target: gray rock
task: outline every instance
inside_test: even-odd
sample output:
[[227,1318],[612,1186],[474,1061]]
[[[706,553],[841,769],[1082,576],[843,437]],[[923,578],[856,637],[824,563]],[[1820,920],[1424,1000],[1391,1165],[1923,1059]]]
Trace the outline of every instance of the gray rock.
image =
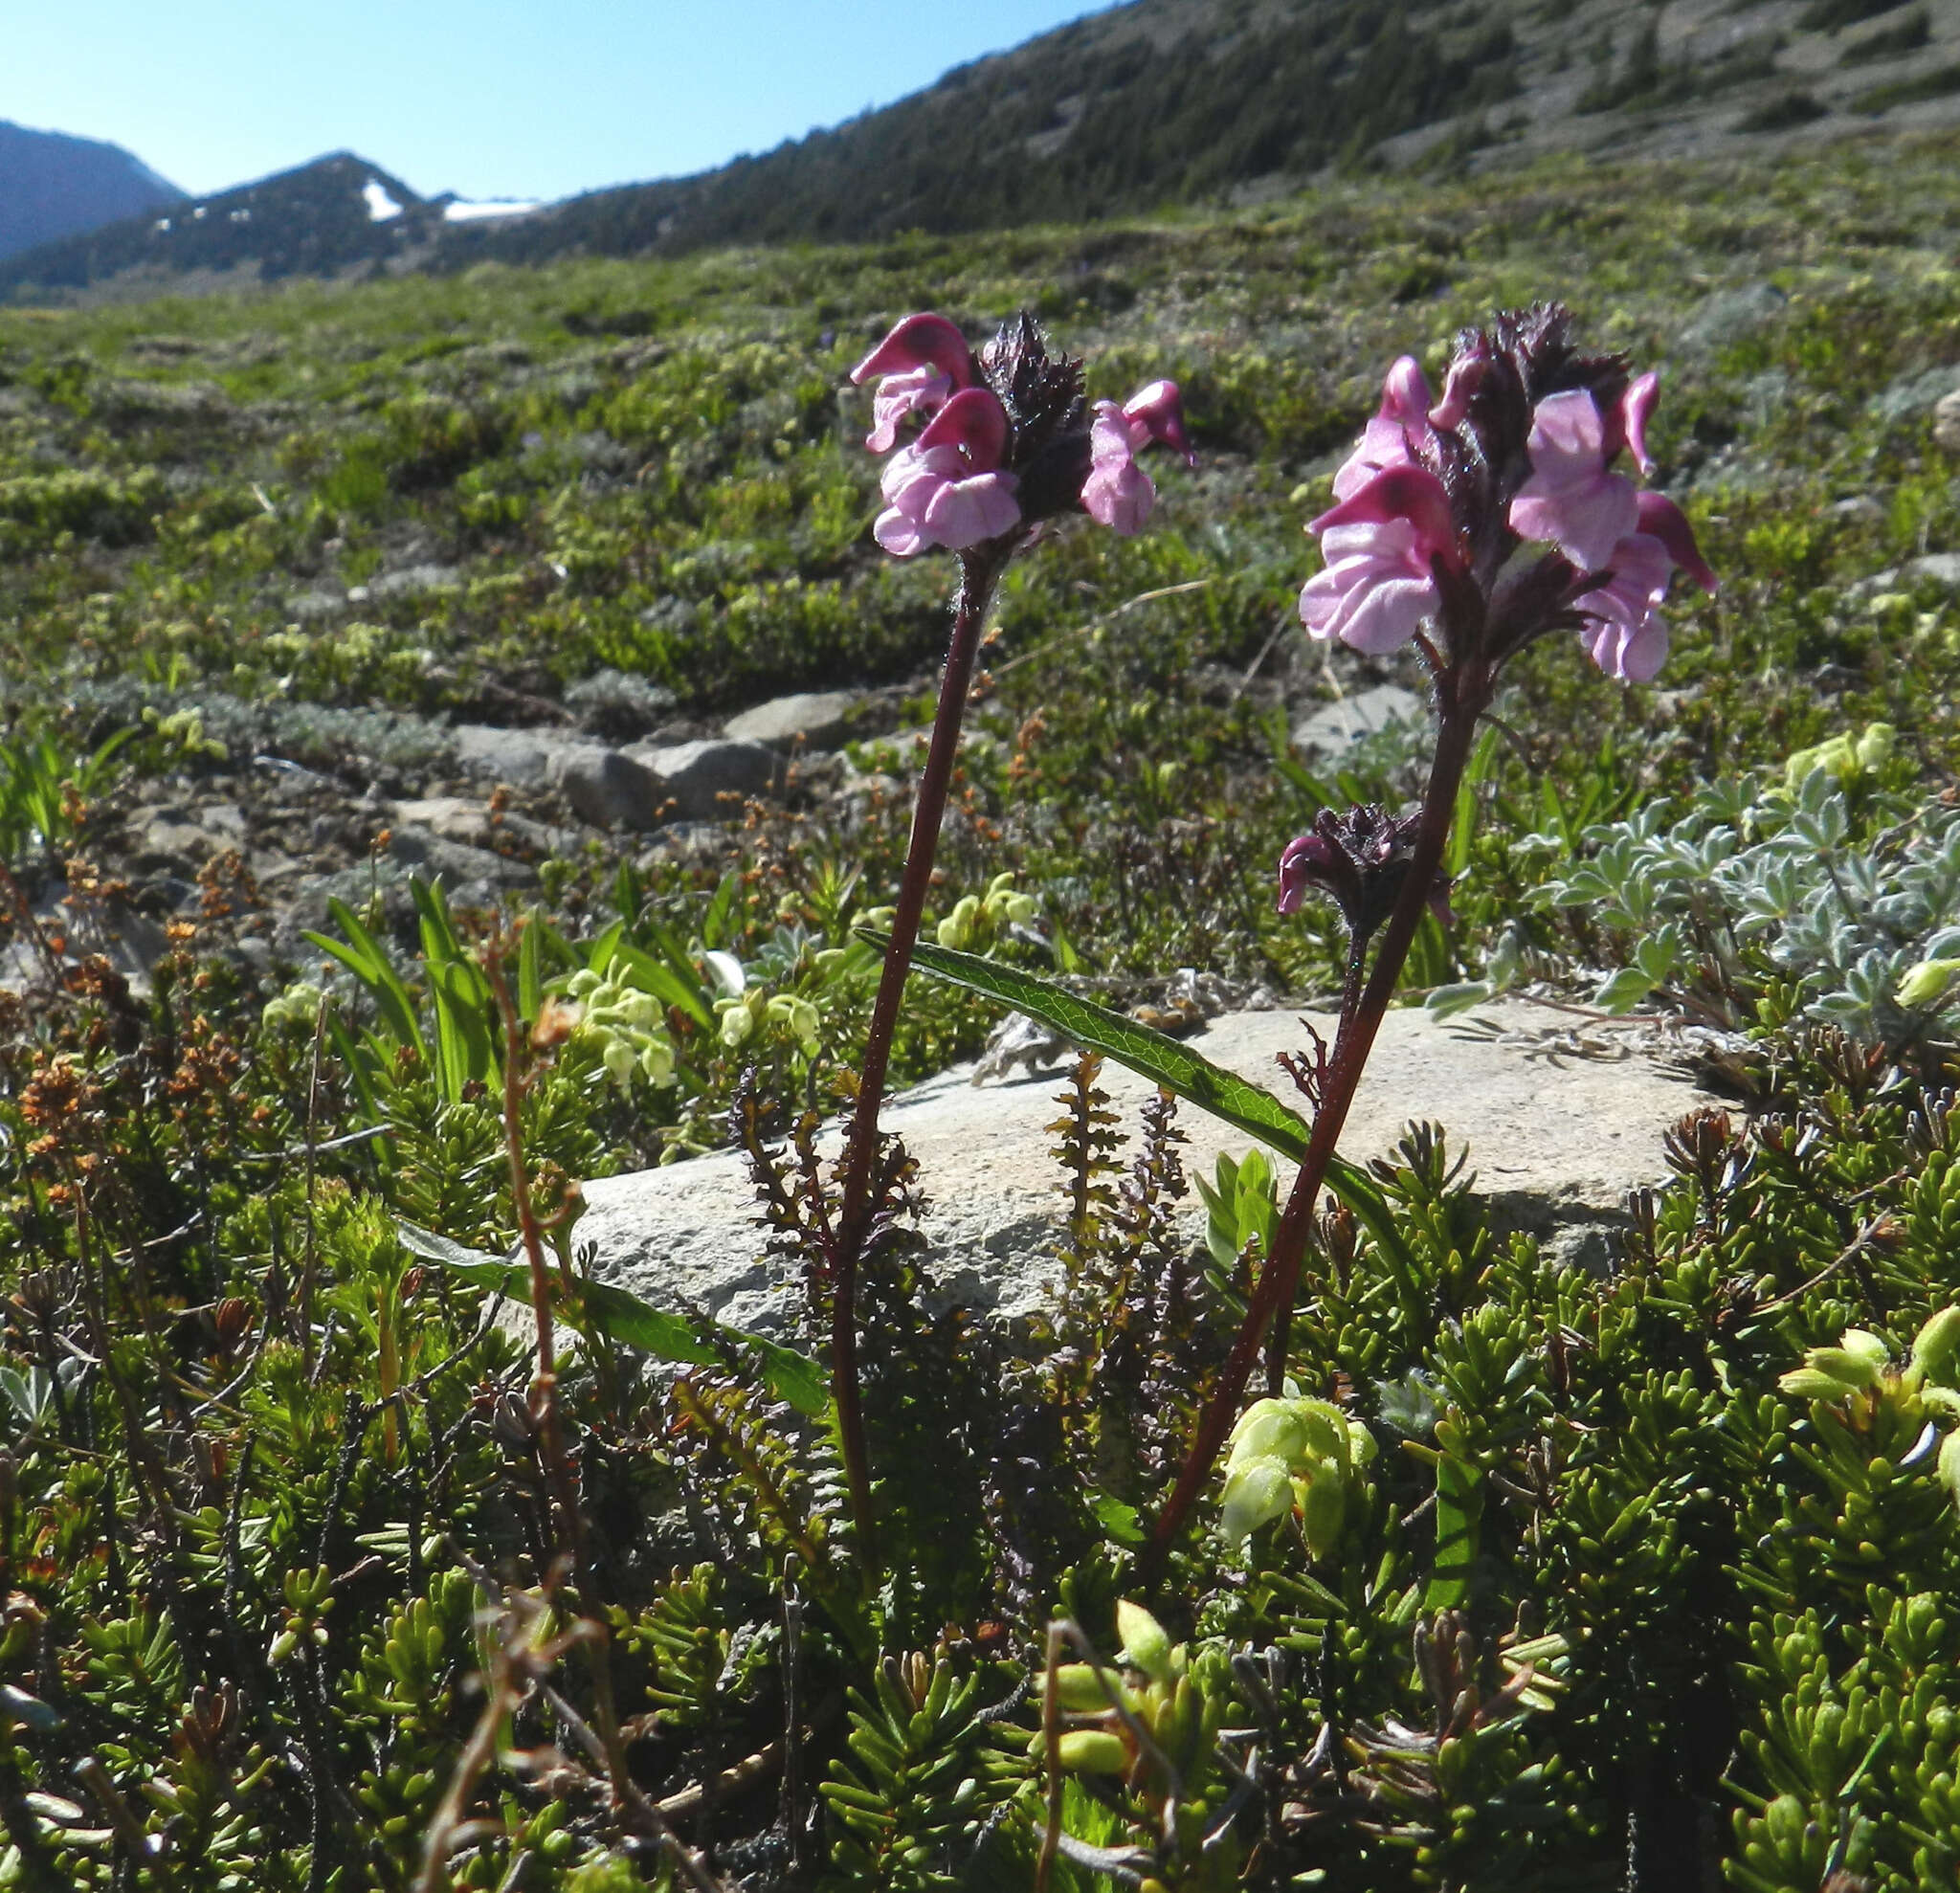
[[493,830],[487,803],[458,796],[423,797],[397,801],[391,806],[391,825],[424,830],[446,841],[473,847],[485,846]]
[[603,829],[622,827],[638,831],[652,830],[661,822],[671,796],[666,783],[647,766],[622,751],[595,746],[564,755],[558,772],[559,786],[572,808],[584,820]]
[[1884,422],[1897,422],[1933,410],[1936,414],[1949,396],[1955,397],[1956,411],[1960,411],[1960,365],[1934,368],[1892,383],[1870,401],[1869,408],[1875,418]]
[[1677,342],[1683,352],[1690,354],[1710,354],[1774,320],[1787,307],[1788,296],[1770,282],[1759,283],[1719,292],[1709,297],[1681,331]]
[[[1412,1117],[1441,1121],[1458,1150],[1467,1147],[1479,1191],[1506,1228],[1526,1228],[1575,1254],[1591,1254],[1620,1221],[1627,1191],[1666,1180],[1660,1135],[1685,1111],[1715,1101],[1662,1066],[1637,1027],[1610,1022],[1574,1031],[1563,1017],[1520,1002],[1495,1002],[1463,1021],[1439,1022],[1417,1009],[1392,1012],[1385,1021],[1341,1147],[1353,1161],[1392,1152]],[[934,1299],[1013,1316],[1052,1303],[1058,1266],[1052,1260],[1061,1205],[1060,1173],[1050,1153],[1057,1084],[1053,1076],[976,1091],[964,1065],[891,1101],[884,1122],[921,1163]],[[596,1245],[595,1273],[666,1306],[693,1302],[738,1325],[780,1331],[791,1322],[796,1291],[779,1265],[767,1261],[745,1159],[722,1152],[653,1170],[588,1182],[578,1241]],[[1191,1042],[1208,1057],[1299,1102],[1275,1056],[1304,1044],[1303,1028],[1290,1012],[1230,1013]],[[1253,1141],[1189,1106],[1180,1110],[1187,1170],[1209,1177],[1221,1150],[1240,1154]],[[1111,1064],[1101,1082],[1128,1127],[1151,1090],[1145,1081]],[[1181,1227],[1194,1240],[1202,1228],[1194,1191]],[[1335,1021],[1323,1015],[1311,1021],[1331,1039]],[[1283,1191],[1291,1168],[1275,1158]]]
[[768,796],[780,789],[785,768],[777,752],[759,743],[709,739],[674,746],[632,750],[627,753],[660,779],[671,803],[671,817],[682,820],[728,820],[740,815],[743,799]]
[[1933,411],[1932,436],[1934,443],[1948,453],[1960,455],[1960,386],[1937,402]]
[[1295,724],[1290,740],[1292,748],[1303,755],[1336,756],[1394,722],[1419,723],[1426,721],[1427,711],[1420,696],[1397,684],[1377,685],[1321,706]]
[[679,702],[672,691],[642,677],[607,668],[566,688],[563,702],[590,733],[616,742],[646,736],[671,715]]
[[1929,581],[1950,590],[1960,590],[1960,553],[1946,552],[1924,555],[1908,561],[1903,569],[1903,576],[1907,580]]
[[490,725],[459,724],[452,732],[457,761],[467,771],[518,787],[546,787],[553,780],[568,746],[564,740],[534,731],[505,729]]
[[527,865],[484,848],[448,839],[427,829],[406,825],[390,829],[389,854],[396,860],[420,873],[425,880],[440,874],[454,900],[459,898],[458,889],[483,884],[496,890],[535,885],[536,872]]
[[800,743],[812,748],[830,748],[845,732],[851,714],[862,698],[850,690],[793,694],[769,701],[727,721],[724,733],[730,739],[786,748]]

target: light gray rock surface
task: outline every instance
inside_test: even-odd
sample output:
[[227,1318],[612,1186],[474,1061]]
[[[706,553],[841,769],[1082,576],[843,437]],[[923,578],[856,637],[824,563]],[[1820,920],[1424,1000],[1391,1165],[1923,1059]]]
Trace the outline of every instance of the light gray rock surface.
[[1296,724],[1290,736],[1291,747],[1303,755],[1335,756],[1394,722],[1426,723],[1427,708],[1416,693],[1395,684],[1379,684],[1321,706]]
[[799,743],[817,749],[831,746],[844,732],[850,714],[861,699],[853,691],[803,692],[771,700],[727,721],[724,733],[730,739],[786,748]]
[[744,798],[770,796],[782,784],[784,766],[776,751],[760,743],[709,739],[657,747],[638,746],[626,753],[660,780],[670,804],[669,818],[682,820],[729,820],[740,816]]
[[[1713,1101],[1655,1058],[1635,1027],[1587,1022],[1522,1002],[1500,1001],[1447,1023],[1412,1009],[1386,1019],[1341,1147],[1356,1162],[1392,1151],[1411,1119],[1440,1121],[1457,1149],[1467,1144],[1478,1190],[1507,1227],[1531,1229],[1590,1264],[1604,1258],[1607,1232],[1620,1222],[1627,1191],[1665,1180],[1660,1136],[1683,1112]],[[1057,1076],[977,1089],[964,1065],[891,1101],[885,1122],[920,1162],[936,1299],[1013,1316],[1052,1301],[1060,1172],[1051,1156]],[[595,1274],[667,1306],[691,1302],[736,1325],[779,1332],[790,1321],[794,1292],[766,1254],[744,1160],[726,1152],[589,1184],[578,1241],[596,1245]],[[1305,1039],[1292,1012],[1229,1013],[1188,1043],[1298,1106],[1300,1100],[1274,1058]],[[1179,1110],[1187,1169],[1209,1176],[1220,1151],[1243,1152],[1254,1141],[1188,1106]],[[1130,1131],[1150,1087],[1111,1063],[1101,1082]],[[1194,1191],[1186,1210],[1192,1237],[1203,1227]],[[1283,1191],[1292,1168],[1276,1157]],[[1312,1020],[1331,1037],[1332,1019]]]

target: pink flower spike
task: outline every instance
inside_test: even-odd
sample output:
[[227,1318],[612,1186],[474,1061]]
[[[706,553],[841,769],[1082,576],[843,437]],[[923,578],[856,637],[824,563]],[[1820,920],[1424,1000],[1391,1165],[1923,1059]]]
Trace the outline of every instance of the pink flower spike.
[[1336,506],[1308,523],[1306,530],[1317,536],[1354,524],[1380,524],[1394,520],[1410,523],[1426,556],[1437,555],[1460,568],[1461,558],[1448,494],[1437,477],[1421,467],[1406,464],[1386,467]]
[[1006,453],[1010,434],[1009,419],[998,398],[989,390],[969,387],[952,395],[921,434],[915,446],[925,452],[944,447],[957,449],[969,472],[987,472],[998,467]]
[[1651,477],[1655,464],[1646,446],[1646,427],[1658,403],[1659,391],[1659,376],[1649,370],[1630,382],[1619,403],[1619,419],[1625,444],[1643,476]]
[[946,318],[932,313],[919,313],[902,318],[874,349],[851,371],[850,380],[858,386],[874,376],[902,373],[930,367],[945,374],[955,388],[966,388],[975,379],[971,351],[958,327]]
[[1122,412],[1130,425],[1130,445],[1138,453],[1152,442],[1161,442],[1183,456],[1189,467],[1195,468],[1198,460],[1185,429],[1180,391],[1175,382],[1161,379],[1147,386],[1123,405]]
[[929,366],[884,376],[874,398],[874,426],[864,444],[873,453],[888,453],[897,443],[899,424],[910,413],[936,412],[952,392],[952,382],[940,370]]
[[1719,580],[1700,551],[1691,524],[1675,502],[1659,493],[1642,492],[1638,495],[1637,514],[1639,533],[1659,541],[1676,567],[1682,568],[1704,592],[1713,596],[1719,589]]
[[1605,426],[1592,396],[1585,390],[1568,390],[1546,397],[1536,406],[1527,443],[1533,472],[1511,502],[1507,523],[1522,538],[1553,543],[1585,572],[1604,569],[1616,544],[1637,528],[1636,490],[1630,479],[1605,472]]

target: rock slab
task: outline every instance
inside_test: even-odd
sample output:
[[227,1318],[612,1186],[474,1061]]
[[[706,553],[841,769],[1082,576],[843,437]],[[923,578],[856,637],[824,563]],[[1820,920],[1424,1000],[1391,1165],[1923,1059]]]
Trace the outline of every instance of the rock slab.
[[[1507,1227],[1530,1229],[1589,1262],[1604,1258],[1605,1232],[1621,1221],[1626,1191],[1665,1180],[1661,1134],[1687,1110],[1717,1102],[1659,1060],[1634,1027],[1588,1022],[1577,1032],[1567,1015],[1521,1002],[1495,1002],[1463,1018],[1441,1022],[1417,1010],[1392,1013],[1385,1021],[1341,1147],[1353,1161],[1391,1153],[1411,1119],[1440,1121],[1457,1150],[1467,1145],[1478,1190]],[[1061,1172],[1050,1155],[1059,1081],[1055,1076],[978,1089],[963,1065],[892,1100],[884,1121],[920,1162],[935,1298],[1009,1317],[1053,1303]],[[791,1323],[795,1290],[766,1255],[744,1160],[725,1151],[648,1171],[590,1181],[578,1241],[596,1245],[595,1274],[663,1305],[696,1304],[735,1325],[779,1333]],[[1189,1042],[1207,1057],[1300,1104],[1275,1058],[1306,1042],[1292,1012],[1229,1013]],[[1221,1150],[1241,1154],[1253,1141],[1187,1105],[1179,1110],[1188,1171],[1209,1176]],[[1151,1087],[1111,1063],[1101,1081],[1130,1132]],[[1186,1208],[1188,1235],[1202,1235],[1195,1191]],[[1334,1019],[1313,1014],[1308,1019],[1331,1040]],[[1283,1192],[1292,1167],[1275,1157]]]

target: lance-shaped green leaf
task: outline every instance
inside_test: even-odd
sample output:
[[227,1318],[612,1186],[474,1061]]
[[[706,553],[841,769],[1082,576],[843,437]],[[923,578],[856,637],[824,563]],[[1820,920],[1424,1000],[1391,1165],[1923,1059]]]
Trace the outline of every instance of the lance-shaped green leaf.
[[[610,1339],[660,1360],[686,1365],[709,1365],[721,1359],[727,1346],[740,1346],[759,1356],[769,1393],[812,1416],[823,1413],[828,1396],[826,1372],[815,1361],[776,1342],[708,1320],[659,1309],[616,1285],[585,1281],[579,1287],[584,1315]],[[475,1284],[527,1305],[532,1295],[529,1265],[516,1257],[501,1258],[468,1248],[404,1219],[397,1219],[398,1236],[407,1250]]]
[[[979,993],[1042,1021],[1075,1042],[1104,1055],[1217,1118],[1252,1135],[1297,1164],[1304,1157],[1311,1130],[1309,1123],[1262,1088],[1209,1059],[1178,1040],[1031,973],[990,959],[920,941],[913,946],[913,965],[928,975]],[[1385,1250],[1403,1256],[1403,1245],[1385,1198],[1362,1170],[1337,1156],[1329,1162],[1325,1185]],[[860,935],[882,947],[887,938],[860,928]]]

